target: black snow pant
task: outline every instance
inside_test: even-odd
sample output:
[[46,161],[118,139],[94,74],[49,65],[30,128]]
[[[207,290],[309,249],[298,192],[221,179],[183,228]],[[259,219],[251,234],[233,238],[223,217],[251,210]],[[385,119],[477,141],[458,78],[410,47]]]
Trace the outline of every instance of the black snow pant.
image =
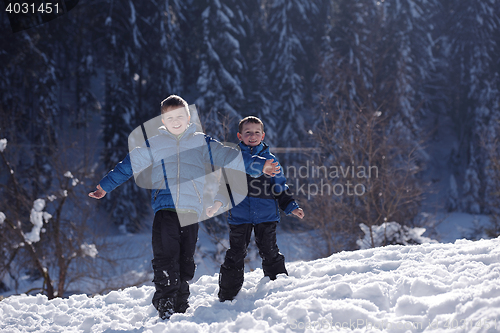
[[182,213],[188,218],[192,219],[197,222],[181,228],[177,212],[165,210],[160,210],[155,214],[152,231],[152,245],[154,258],[152,262],[154,277],[153,281],[155,285],[156,291],[152,300],[153,305],[158,309],[159,300],[172,300],[177,313],[185,311],[190,293],[188,281],[194,277],[195,269],[194,255],[198,236],[197,213]]
[[252,224],[230,225],[230,247],[226,252],[224,263],[221,265],[219,279],[219,292],[218,296],[221,301],[234,299],[242,287],[244,279],[244,260],[247,254],[247,250],[250,241],[252,230],[254,230],[256,243],[262,260],[262,265],[264,276],[269,276],[271,280],[275,280],[277,275],[283,273],[288,275],[285,265],[285,258],[279,251],[276,238],[276,230],[277,222],[264,222],[266,223]]

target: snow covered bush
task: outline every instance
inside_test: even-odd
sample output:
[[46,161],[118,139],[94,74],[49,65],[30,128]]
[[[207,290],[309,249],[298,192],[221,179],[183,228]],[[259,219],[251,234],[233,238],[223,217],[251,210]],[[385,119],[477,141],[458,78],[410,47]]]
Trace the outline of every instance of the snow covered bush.
[[[0,291],[11,293],[43,293],[50,299],[63,296],[70,290],[85,288],[83,292],[90,293],[113,289],[147,281],[147,269],[127,281],[109,276],[110,269],[118,274],[122,270],[115,267],[123,265],[123,269],[128,270],[124,264],[118,265],[120,258],[131,258],[140,254],[131,255],[123,251],[126,240],[109,242],[101,240],[107,233],[97,234],[93,232],[90,221],[94,214],[94,210],[87,200],[87,189],[80,185],[84,183],[65,167],[63,160],[54,155],[44,167],[43,178],[34,168],[26,172],[21,168],[13,167],[8,160],[16,155],[7,148],[0,152],[0,174],[6,175],[0,184],[0,195],[2,199],[0,206]],[[74,167],[78,172],[79,177],[85,178],[84,168]],[[44,188],[40,183],[51,185]],[[76,158],[74,163],[81,163]],[[32,288],[33,284],[40,287]],[[48,181],[44,177],[51,177]]]
[[436,241],[421,235],[427,230],[424,228],[411,228],[406,226],[402,226],[396,222],[386,222],[378,226],[368,226],[362,223],[359,226],[364,233],[364,238],[360,239],[356,242],[360,249],[365,249],[389,245],[407,245],[429,243],[439,243]]
[[52,216],[52,215],[47,212],[42,210],[45,208],[45,199],[38,199],[34,201],[33,207],[31,211],[30,217],[30,221],[33,225],[32,231],[24,234],[25,241],[29,243],[34,243],[40,241],[40,233],[47,231],[43,227],[43,222],[47,223]]
[[0,152],[3,152],[5,149],[7,145],[7,139],[3,138],[5,139],[0,139]]
[[322,114],[324,120],[322,126],[317,128],[315,137],[322,153],[313,160],[315,166],[319,166],[329,171],[318,176],[319,171],[308,179],[299,179],[306,189],[318,189],[317,195],[311,195],[311,191],[301,198],[309,217],[306,222],[324,244],[317,248],[324,252],[317,255],[324,256],[344,250],[354,250],[359,236],[359,223],[369,226],[378,225],[388,220],[405,221],[410,226],[416,223],[426,187],[418,177],[424,166],[417,152],[418,144],[405,136],[406,130],[396,127],[391,128],[391,118],[369,108],[363,110],[337,109],[331,105],[325,104],[325,109]]

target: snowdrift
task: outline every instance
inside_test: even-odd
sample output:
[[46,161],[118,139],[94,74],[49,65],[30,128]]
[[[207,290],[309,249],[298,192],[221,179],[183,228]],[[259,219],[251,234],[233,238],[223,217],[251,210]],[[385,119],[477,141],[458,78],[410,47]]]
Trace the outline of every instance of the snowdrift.
[[0,302],[0,332],[242,332],[456,332],[498,332],[500,328],[500,239],[475,241],[458,240],[453,244],[426,244],[415,246],[395,246],[339,253],[326,258],[313,261],[288,263],[289,276],[280,276],[274,281],[264,278],[261,269],[246,273],[244,287],[234,302],[219,303],[217,299],[217,274],[201,277],[191,285],[191,307],[186,314],[176,314],[168,321],[159,321],[150,301],[155,288],[148,286],[129,288],[93,297],[74,295],[66,299],[49,300],[44,296],[11,296]]

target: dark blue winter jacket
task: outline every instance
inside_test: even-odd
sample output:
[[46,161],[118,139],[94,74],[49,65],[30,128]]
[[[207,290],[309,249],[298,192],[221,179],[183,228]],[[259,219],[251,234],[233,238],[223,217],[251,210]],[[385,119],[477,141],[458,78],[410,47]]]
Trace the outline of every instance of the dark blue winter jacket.
[[[239,224],[250,223],[255,224],[265,222],[280,221],[279,207],[288,215],[299,206],[293,198],[291,194],[282,170],[274,177],[270,177],[264,174],[257,178],[247,177],[248,187],[248,192],[246,198],[234,207],[230,209],[228,219],[229,224]],[[255,147],[248,146],[241,142],[239,143],[243,156],[249,157],[253,155],[257,155],[266,159],[273,159],[276,163],[277,159],[269,150],[269,146],[263,142],[259,145]],[[220,190],[214,200],[222,202],[224,207],[230,203],[231,197],[230,191],[225,192]]]
[[160,209],[194,210],[201,216],[203,208],[202,201],[204,190],[206,175],[212,166],[229,168],[242,171],[256,178],[261,175],[266,159],[246,154],[242,157],[240,150],[225,146],[216,140],[201,132],[196,132],[196,126],[190,124],[184,133],[178,137],[169,132],[164,126],[159,128],[159,134],[149,139],[146,145],[134,149],[101,180],[100,184],[104,191],[110,192],[136,174],[136,182],[140,185],[137,176],[144,172],[150,180],[150,186],[141,186],[152,189],[151,204],[155,213]]

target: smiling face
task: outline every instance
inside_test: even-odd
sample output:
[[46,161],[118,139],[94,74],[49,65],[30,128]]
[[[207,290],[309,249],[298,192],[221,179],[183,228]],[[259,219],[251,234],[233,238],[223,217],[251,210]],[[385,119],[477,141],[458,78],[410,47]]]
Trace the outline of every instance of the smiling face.
[[190,119],[184,107],[174,106],[169,106],[162,115],[162,122],[166,127],[169,132],[175,135],[179,135],[183,133],[186,129],[189,123]]
[[266,134],[263,132],[261,124],[248,122],[242,125],[241,134],[239,131],[237,134],[238,139],[248,146],[254,147],[259,145],[264,138]]

